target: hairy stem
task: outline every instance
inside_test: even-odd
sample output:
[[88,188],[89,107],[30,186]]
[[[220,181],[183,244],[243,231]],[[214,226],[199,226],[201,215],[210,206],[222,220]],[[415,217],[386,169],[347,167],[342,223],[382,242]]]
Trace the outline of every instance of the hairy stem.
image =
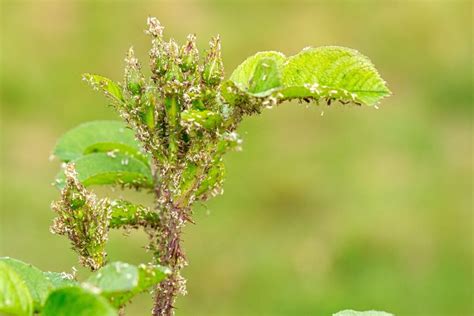
[[186,295],[185,279],[180,274],[180,270],[187,265],[186,259],[183,250],[181,237],[182,229],[189,217],[189,207],[177,206],[172,199],[171,194],[168,190],[158,186],[155,190],[157,204],[160,208],[160,220],[157,228],[152,236],[152,245],[155,251],[155,260],[161,265],[169,267],[172,272],[167,279],[160,283],[156,289],[155,300],[152,314],[156,316],[169,316],[174,314],[174,306],[177,295]]

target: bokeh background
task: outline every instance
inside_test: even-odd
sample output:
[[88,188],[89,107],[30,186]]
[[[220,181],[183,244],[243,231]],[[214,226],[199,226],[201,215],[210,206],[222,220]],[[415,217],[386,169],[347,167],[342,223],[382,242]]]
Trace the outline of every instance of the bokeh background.
[[[473,315],[473,273],[472,56],[472,1],[295,1],[31,1],[1,1],[1,200],[0,253],[30,262],[44,270],[69,271],[79,264],[66,239],[48,233],[53,214],[48,206],[59,194],[50,184],[58,169],[58,162],[47,160],[58,136],[83,121],[118,118],[105,100],[80,81],[81,72],[94,72],[121,80],[124,53],[132,43],[145,65],[150,40],[143,34],[147,15],[157,16],[166,27],[166,35],[182,40],[188,32],[196,32],[203,51],[211,35],[221,33],[227,74],[249,55],[262,50],[279,50],[290,56],[306,46],[339,45],[356,48],[371,58],[395,94],[378,109],[340,107],[322,108],[287,104],[246,120],[239,130],[244,140],[244,151],[227,155],[228,173],[225,194],[194,210],[197,224],[188,226],[184,235],[190,264],[185,270],[190,294],[177,302],[177,315],[326,315],[345,308],[387,310],[399,315]],[[109,245],[109,259],[137,263],[151,260],[142,248],[147,241],[143,233],[114,232]],[[126,309],[129,315],[147,315],[152,301],[144,294]],[[80,278],[88,273],[79,269]]]

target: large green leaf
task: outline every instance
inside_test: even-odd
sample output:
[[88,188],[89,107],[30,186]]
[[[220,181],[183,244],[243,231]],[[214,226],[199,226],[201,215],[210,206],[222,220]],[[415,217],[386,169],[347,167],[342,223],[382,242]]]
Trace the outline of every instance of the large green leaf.
[[[151,187],[153,184],[152,176],[150,168],[141,161],[130,156],[115,152],[97,153],[82,156],[72,162],[75,164],[75,169],[77,172],[79,181],[85,186],[96,185],[113,185],[117,184],[135,187]],[[62,171],[58,176],[56,180],[57,187],[62,188],[65,184],[65,177]]]
[[382,98],[391,94],[383,80],[369,59],[355,50],[347,48],[332,46],[315,48],[308,48],[294,56],[285,59],[283,54],[275,52],[266,52],[258,53],[244,61],[233,73],[228,82],[223,84],[221,92],[223,96],[229,104],[236,105],[249,109],[257,108],[267,104],[272,105],[287,100],[295,99],[306,100],[325,100],[329,105],[333,101],[339,101],[343,103],[374,105]]
[[0,313],[5,313],[11,315],[16,315],[21,316],[26,315],[28,316],[33,314],[33,301],[27,286],[23,280],[10,265],[2,261],[0,263]]
[[304,50],[298,54],[289,58],[282,69],[282,84],[284,88],[310,88],[311,92],[324,98],[330,98],[346,100],[351,100],[369,105],[375,104],[382,98],[390,93],[383,80],[369,59],[355,50],[347,48],[334,46],[328,46],[326,47],[310,48]]
[[53,154],[61,160],[67,162],[78,158],[84,155],[97,152],[106,152],[115,151],[132,156],[141,160],[147,163],[147,158],[142,154],[140,145],[135,138],[133,131],[127,128],[125,124],[119,121],[94,121],[82,124],[70,130],[61,137],[54,148]]
[[56,290],[50,294],[45,304],[42,314],[42,316],[117,316],[117,311],[109,303],[105,298],[87,289],[80,287],[67,287]]
[[18,274],[23,281],[27,287],[31,295],[33,301],[34,309],[37,313],[40,311],[49,293],[49,292],[53,290],[53,286],[49,279],[44,275],[42,271],[35,267],[30,264],[25,263],[19,260],[7,257],[0,258],[0,262],[6,264]]
[[101,294],[109,299],[114,306],[118,307],[123,305],[135,295],[146,290],[162,281],[170,272],[170,269],[155,265],[144,265],[136,266],[120,262],[114,262],[108,264],[89,277],[86,283],[99,289]]
[[345,311],[341,311],[335,314],[332,315],[335,316],[392,316],[394,315],[389,313],[378,311],[365,311],[361,312],[352,310],[343,310]]

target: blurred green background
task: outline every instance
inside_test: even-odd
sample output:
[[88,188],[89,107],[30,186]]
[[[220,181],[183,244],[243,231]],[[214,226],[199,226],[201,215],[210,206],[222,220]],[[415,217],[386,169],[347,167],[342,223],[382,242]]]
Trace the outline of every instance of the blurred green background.
[[[474,315],[473,296],[472,103],[472,1],[185,1],[36,1],[1,1],[1,202],[0,253],[33,263],[43,270],[68,270],[79,264],[66,239],[48,232],[53,215],[48,204],[59,195],[50,184],[58,169],[58,162],[47,160],[57,138],[68,129],[87,120],[118,118],[104,98],[81,83],[80,73],[93,72],[121,80],[124,53],[132,43],[145,65],[150,41],[143,33],[147,15],[157,16],[166,27],[166,35],[183,41],[187,33],[196,32],[203,51],[211,35],[220,33],[223,40],[223,53],[227,74],[249,55],[262,50],[279,50],[290,56],[306,46],[335,45],[354,47],[370,57],[395,94],[383,102],[381,109],[340,107],[322,108],[287,104],[246,120],[239,130],[244,140],[244,151],[227,156],[228,174],[223,195],[194,210],[197,224],[187,227],[184,238],[190,265],[183,271],[188,280],[189,295],[178,300],[176,315],[329,315],[344,308],[388,310],[398,315]],[[151,260],[142,248],[146,242],[145,234],[116,232],[111,236],[108,258],[136,263]],[[127,309],[130,315],[147,315],[152,301],[144,294]],[[80,277],[88,273],[80,268]]]

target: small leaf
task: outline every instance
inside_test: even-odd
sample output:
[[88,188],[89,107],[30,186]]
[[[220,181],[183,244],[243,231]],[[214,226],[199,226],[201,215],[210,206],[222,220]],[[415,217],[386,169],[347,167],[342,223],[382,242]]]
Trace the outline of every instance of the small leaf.
[[151,287],[152,286],[156,285],[165,279],[171,272],[169,268],[158,265],[148,265],[142,264],[138,266],[139,272],[139,279],[138,290],[143,291]]
[[136,288],[128,292],[124,292],[120,295],[116,295],[110,298],[113,305],[118,307],[126,304],[131,298],[137,294],[145,291],[158,284],[165,279],[167,275],[171,274],[171,269],[157,265],[146,265],[142,264],[138,266],[139,277],[138,284]]
[[118,262],[113,262],[105,266],[89,277],[86,283],[98,288],[103,296],[108,298],[113,305],[117,307],[123,306],[135,295],[146,290],[162,281],[170,272],[170,269],[155,265],[141,265],[138,267],[126,263]]
[[201,183],[196,192],[196,196],[201,197],[206,194],[210,192],[213,194],[213,190],[222,186],[225,174],[225,167],[222,161],[218,161],[210,168],[205,179]]
[[[153,181],[151,171],[149,167],[139,160],[124,154],[118,153],[110,152],[108,153],[96,153],[83,156],[73,161],[77,172],[79,181],[85,186],[96,185],[127,185],[133,187],[152,187]],[[56,185],[60,188],[64,187],[65,183],[65,177],[62,171],[56,179]]]
[[212,111],[206,110],[184,110],[181,114],[181,123],[183,126],[196,127],[202,127],[208,130],[213,130],[217,128],[222,122],[222,118],[219,114]]
[[335,316],[392,316],[394,315],[389,313],[378,311],[365,311],[361,312],[352,310],[343,310],[345,311],[341,311],[335,314],[332,315]]
[[113,200],[110,204],[112,210],[111,214],[110,223],[110,228],[119,228],[124,226],[149,225],[154,225],[158,224],[159,220],[159,213],[153,210],[148,207],[142,205],[136,204],[123,200]]
[[59,273],[57,272],[44,272],[45,277],[50,281],[54,289],[57,289],[65,287],[77,286],[79,284],[73,279],[72,275],[68,274],[64,272]]
[[92,292],[92,291],[79,287],[67,287],[56,290],[50,294],[45,304],[42,316],[117,316],[117,312],[109,303],[105,298]]
[[88,278],[87,282],[99,288],[103,294],[109,295],[114,293],[130,291],[138,286],[138,282],[139,276],[137,267],[128,263],[116,262],[108,264],[92,275]]
[[0,312],[13,315],[26,316],[32,315],[33,311],[33,303],[31,295],[25,283],[10,265],[4,262],[0,262]]
[[131,156],[140,159],[147,164],[147,159],[141,151],[141,146],[135,138],[133,131],[127,128],[125,124],[119,121],[95,121],[82,124],[70,130],[59,139],[54,149],[53,154],[61,160],[67,162],[88,154],[98,152],[109,152],[114,150]]
[[26,285],[31,295],[33,302],[34,307],[34,311],[39,312],[44,304],[49,293],[49,292],[53,290],[53,285],[45,275],[37,268],[31,265],[15,259],[7,257],[1,257],[0,261],[7,265],[17,273]]
[[[282,85],[292,93],[283,93],[284,96],[289,98],[300,97],[307,97],[308,89],[311,93],[320,98],[330,98],[358,102],[369,105],[375,104],[382,98],[389,95],[390,93],[383,80],[369,59],[355,50],[347,48],[334,46],[329,46],[325,47],[311,48],[304,50],[298,54],[287,59],[282,69]],[[296,89],[303,89],[306,88],[305,93],[299,96]]]
[[277,68],[280,68],[286,59],[285,55],[279,52],[273,51],[267,51],[263,52],[260,52],[248,58],[236,68],[230,76],[229,80],[233,82],[241,89],[245,91],[249,90],[251,83],[252,78],[254,78],[254,75],[259,64],[261,65],[262,60],[267,60],[271,59],[276,64]]
[[83,75],[83,80],[87,82],[91,85],[94,90],[101,90],[105,95],[109,97],[115,101],[121,102],[125,102],[122,92],[122,90],[120,86],[112,80],[102,76],[87,73]]

